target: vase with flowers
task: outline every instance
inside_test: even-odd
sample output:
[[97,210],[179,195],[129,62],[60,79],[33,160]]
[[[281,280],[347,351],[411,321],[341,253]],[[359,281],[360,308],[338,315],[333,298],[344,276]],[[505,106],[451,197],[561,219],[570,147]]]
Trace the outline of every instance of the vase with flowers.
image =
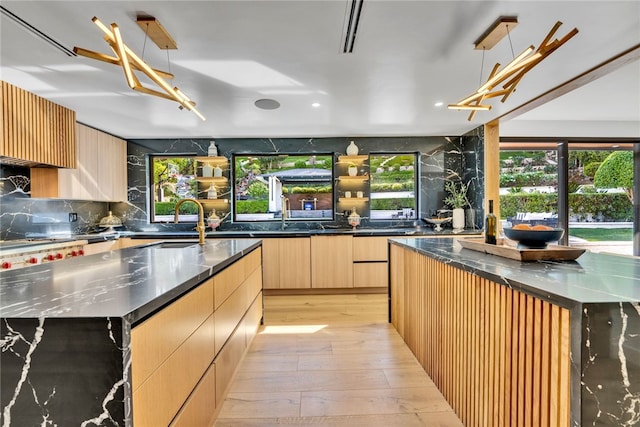
[[445,190],[448,194],[444,199],[444,203],[448,206],[453,209],[452,225],[455,230],[462,230],[465,226],[465,221],[464,208],[471,205],[470,204],[467,197],[468,186],[461,182],[457,184],[452,181],[447,181],[445,184]]

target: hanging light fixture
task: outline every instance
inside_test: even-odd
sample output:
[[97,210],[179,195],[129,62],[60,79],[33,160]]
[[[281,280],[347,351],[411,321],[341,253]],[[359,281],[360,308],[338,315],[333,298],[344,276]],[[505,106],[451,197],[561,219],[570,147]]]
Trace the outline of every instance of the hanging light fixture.
[[[131,89],[147,94],[171,100],[180,104],[180,109],[186,108],[187,110],[191,111],[203,120],[207,120],[195,107],[196,103],[190,99],[181,91],[176,87],[172,87],[165,79],[173,79],[173,74],[154,69],[151,67],[139,57],[124,43],[117,24],[113,23],[110,28],[106,27],[96,16],[92,20],[105,34],[104,38],[106,42],[112,49],[116,56],[111,56],[77,47],[73,49],[75,53],[89,58],[121,66],[123,69],[127,83]],[[164,92],[149,88],[142,85],[133,70],[142,72]],[[154,19],[153,23],[158,23]]]
[[[504,67],[500,70],[500,63],[495,65],[486,82],[479,87],[474,93],[454,104],[449,104],[448,109],[467,110],[472,110],[467,120],[472,120],[477,110],[490,110],[492,105],[480,104],[487,99],[502,96],[501,102],[505,102],[508,97],[513,93],[523,77],[528,72],[544,59],[578,33],[578,29],[576,27],[560,39],[551,40],[562,23],[558,20],[536,50],[533,45],[528,47]],[[505,35],[509,35],[509,25],[513,26],[518,23],[511,18],[506,20],[501,18],[476,42],[476,49],[480,47],[484,50],[487,46],[487,39],[492,43],[488,48],[492,47]],[[501,89],[495,90],[501,84]]]

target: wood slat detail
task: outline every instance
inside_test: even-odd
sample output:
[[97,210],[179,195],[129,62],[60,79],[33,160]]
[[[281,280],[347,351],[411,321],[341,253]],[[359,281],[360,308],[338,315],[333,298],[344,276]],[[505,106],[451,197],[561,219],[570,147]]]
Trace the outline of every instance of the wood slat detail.
[[43,164],[66,168],[76,168],[76,145],[75,112],[45,99],[2,81],[2,125],[0,126],[2,134],[2,141],[0,145],[0,156],[16,159],[30,163]]
[[391,321],[421,364],[445,397],[465,426],[570,426],[570,312],[563,308],[408,250],[392,245],[390,251],[390,269]]

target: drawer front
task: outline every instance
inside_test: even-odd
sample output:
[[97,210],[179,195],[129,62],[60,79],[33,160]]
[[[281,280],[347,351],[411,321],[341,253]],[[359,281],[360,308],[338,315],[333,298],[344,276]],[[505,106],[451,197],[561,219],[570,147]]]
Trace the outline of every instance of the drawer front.
[[213,426],[215,419],[216,410],[215,387],[215,364],[212,364],[207,371],[196,388],[170,426],[171,427],[192,427],[197,426],[206,427]]
[[142,323],[133,328],[131,336],[132,360],[132,387],[134,391],[161,365],[165,362],[170,355],[213,313],[213,281],[209,280]]
[[367,262],[365,263],[354,263],[354,287],[388,287],[388,264],[385,262]]
[[216,407],[221,406],[227,391],[237,367],[242,359],[246,346],[246,336],[244,326],[240,325],[230,338],[222,350],[215,359],[216,371]]
[[218,354],[242,318],[246,310],[246,292],[244,286],[232,294],[214,313],[215,323],[215,353]]
[[354,261],[387,261],[388,255],[388,236],[375,236],[371,237],[354,237],[353,242],[353,257]]
[[210,316],[151,376],[133,392],[133,417],[135,426],[165,426],[169,424],[187,399],[210,365],[214,357],[213,341],[214,337],[214,329],[213,316]]

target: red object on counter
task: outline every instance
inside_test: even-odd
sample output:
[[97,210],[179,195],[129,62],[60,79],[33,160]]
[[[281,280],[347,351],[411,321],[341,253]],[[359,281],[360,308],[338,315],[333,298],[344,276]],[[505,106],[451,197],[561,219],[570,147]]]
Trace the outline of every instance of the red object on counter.
[[29,258],[27,262],[31,264],[36,264],[38,263],[38,259],[34,257],[30,257],[32,258]]
[[80,256],[84,255],[84,251],[82,249],[78,251],[78,255]]
[[73,257],[78,256],[78,255],[77,251],[73,250],[70,253],[71,256]]
[[63,259],[63,254],[61,253],[57,253],[55,257],[57,258],[55,259]]
[[53,254],[50,254],[46,256],[46,259],[49,261],[53,261],[55,258]]
[[12,264],[9,262],[3,262],[1,266],[3,269],[7,269],[11,268]]

